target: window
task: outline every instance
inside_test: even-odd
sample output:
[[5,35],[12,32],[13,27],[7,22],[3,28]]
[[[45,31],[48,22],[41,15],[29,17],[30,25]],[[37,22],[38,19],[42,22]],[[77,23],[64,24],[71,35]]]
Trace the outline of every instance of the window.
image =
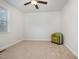
[[7,22],[7,18],[8,14],[6,9],[2,8],[0,8],[0,32],[7,32],[7,27],[8,29]]

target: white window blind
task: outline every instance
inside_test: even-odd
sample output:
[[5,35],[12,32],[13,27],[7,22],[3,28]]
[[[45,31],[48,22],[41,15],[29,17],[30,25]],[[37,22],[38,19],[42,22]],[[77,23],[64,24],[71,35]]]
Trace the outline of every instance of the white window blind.
[[0,8],[0,32],[7,32],[7,27],[8,29],[7,23],[7,19],[8,13],[7,15],[7,10],[3,8]]

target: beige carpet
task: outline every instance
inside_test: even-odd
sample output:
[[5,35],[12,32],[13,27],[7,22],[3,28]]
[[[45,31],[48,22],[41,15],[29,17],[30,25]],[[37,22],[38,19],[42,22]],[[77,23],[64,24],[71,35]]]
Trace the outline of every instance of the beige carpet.
[[69,50],[62,45],[59,45],[53,44],[50,42],[44,42],[38,41],[40,42],[36,41],[23,41],[9,48],[1,54],[0,55],[0,59],[76,59]]

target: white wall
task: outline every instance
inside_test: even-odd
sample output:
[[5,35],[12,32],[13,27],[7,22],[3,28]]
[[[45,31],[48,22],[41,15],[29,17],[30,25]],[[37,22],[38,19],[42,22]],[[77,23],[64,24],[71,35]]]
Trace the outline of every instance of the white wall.
[[46,40],[50,41],[50,35],[55,32],[59,32],[60,30],[60,23],[61,15],[59,11],[57,12],[44,12],[40,13],[42,12],[38,13],[34,13],[24,14],[24,33],[26,41],[27,40],[31,40],[29,39],[34,40]]
[[78,21],[77,16],[78,18],[77,12],[78,14],[77,9],[78,11],[77,6],[78,8],[77,4],[77,0],[69,0],[66,6],[63,8],[62,13],[62,18],[63,16],[62,21],[62,31],[64,35],[64,40],[65,46],[67,46],[72,52],[73,53],[77,56],[78,54],[78,40],[77,35],[78,37],[77,32],[78,34],[77,27],[78,22],[77,24]]
[[9,23],[8,22],[9,26],[9,32],[5,33],[0,33],[0,50],[1,50],[10,46],[11,45],[12,45],[17,42],[21,40],[22,36],[22,13],[13,7],[9,5],[3,1],[0,1],[0,6],[6,8],[9,12],[9,21],[8,19]]

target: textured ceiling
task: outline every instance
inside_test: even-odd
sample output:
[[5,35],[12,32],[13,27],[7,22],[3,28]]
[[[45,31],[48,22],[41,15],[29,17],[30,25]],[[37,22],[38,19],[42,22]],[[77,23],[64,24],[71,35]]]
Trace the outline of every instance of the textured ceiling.
[[61,10],[64,6],[67,0],[44,0],[42,1],[47,1],[49,3],[47,5],[39,4],[37,5],[39,5],[39,9],[37,11],[37,8],[36,10],[34,6],[30,4],[26,6],[24,6],[24,2],[25,3],[29,1],[31,0],[5,0],[5,1],[19,9],[24,12],[42,12],[55,11]]

